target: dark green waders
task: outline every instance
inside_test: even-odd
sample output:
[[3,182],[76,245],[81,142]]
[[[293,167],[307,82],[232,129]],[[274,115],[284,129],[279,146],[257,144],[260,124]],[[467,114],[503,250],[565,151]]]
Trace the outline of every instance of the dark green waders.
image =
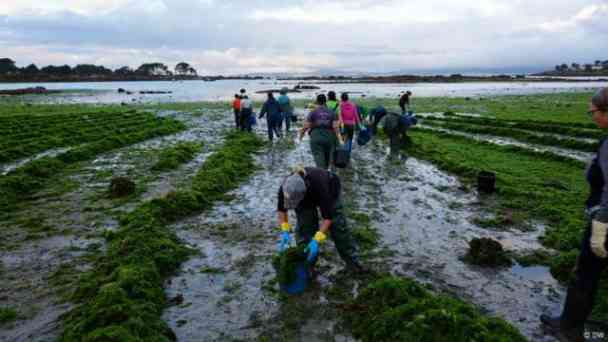
[[[344,217],[341,200],[338,200],[336,204],[335,213],[330,230],[330,237],[333,241],[342,259],[348,264],[358,261],[357,248],[353,237]],[[303,243],[308,243],[319,229],[319,217],[317,207],[313,208],[296,208],[297,223],[296,234],[298,244]]]
[[335,134],[332,130],[323,128],[314,128],[310,134],[310,147],[317,167],[322,168],[327,170],[333,164],[334,152],[336,148],[337,138]]

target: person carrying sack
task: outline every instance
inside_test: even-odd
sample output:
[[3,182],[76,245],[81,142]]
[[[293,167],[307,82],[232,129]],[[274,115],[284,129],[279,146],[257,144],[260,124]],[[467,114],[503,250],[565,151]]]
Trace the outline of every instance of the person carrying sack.
[[300,141],[307,132],[310,134],[310,148],[314,158],[317,167],[328,170],[334,163],[334,154],[338,140],[338,121],[335,114],[331,110],[327,108],[327,97],[323,94],[319,94],[316,100],[316,107],[309,113],[299,134]]
[[[320,249],[329,236],[332,239],[340,256],[350,271],[356,273],[368,273],[369,271],[360,264],[357,247],[351,231],[348,227],[341,198],[341,184],[340,179],[336,174],[321,168],[306,167],[298,169],[284,180],[278,192],[277,206],[278,216],[281,232],[281,238],[280,245],[285,246],[290,244],[290,232],[292,228],[288,220],[288,210],[294,210],[297,218],[296,234],[297,244],[306,244],[307,260],[311,266],[316,263]],[[321,224],[319,225],[319,211],[321,215]]]
[[358,111],[357,107],[354,103],[350,101],[347,93],[341,93],[341,102],[339,106],[339,113],[338,115],[340,127],[345,138],[346,149],[350,152],[352,151],[352,143],[354,136],[355,131],[361,124],[361,120]]

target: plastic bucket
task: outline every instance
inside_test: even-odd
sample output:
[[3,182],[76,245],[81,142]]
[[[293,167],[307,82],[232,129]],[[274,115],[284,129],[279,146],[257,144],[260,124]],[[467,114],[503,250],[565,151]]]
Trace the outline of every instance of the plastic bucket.
[[496,191],[495,185],[496,181],[496,177],[495,173],[487,171],[479,171],[477,179],[477,188],[480,193],[490,194]]
[[293,295],[303,293],[306,289],[308,285],[309,281],[309,273],[308,266],[306,262],[301,262],[296,265],[296,280],[289,284],[281,284],[280,286],[282,291]]

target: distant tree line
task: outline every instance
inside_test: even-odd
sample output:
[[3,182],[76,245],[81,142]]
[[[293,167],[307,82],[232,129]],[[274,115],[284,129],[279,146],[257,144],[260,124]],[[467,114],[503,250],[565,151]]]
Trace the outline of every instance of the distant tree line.
[[63,78],[114,78],[118,79],[123,78],[131,78],[144,77],[148,78],[161,77],[163,78],[176,76],[183,77],[195,77],[198,75],[196,69],[186,62],[181,62],[176,65],[172,71],[168,66],[162,63],[147,63],[143,64],[136,69],[125,66],[112,70],[105,67],[91,64],[80,64],[73,67],[66,65],[57,66],[50,65],[40,68],[34,64],[21,68],[16,66],[16,62],[9,58],[0,58],[0,77],[9,78],[42,78],[46,77]]
[[555,71],[560,72],[579,72],[583,71],[585,72],[604,71],[608,71],[608,60],[602,61],[597,59],[593,64],[589,63],[586,64],[572,63],[569,65],[565,63],[560,65],[555,65]]

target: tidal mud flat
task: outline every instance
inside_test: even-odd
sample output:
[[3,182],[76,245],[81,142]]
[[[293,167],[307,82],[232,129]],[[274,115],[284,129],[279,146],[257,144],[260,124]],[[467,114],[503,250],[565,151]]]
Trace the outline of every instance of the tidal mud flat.
[[[8,172],[0,178],[0,184],[15,195],[2,203],[10,214],[3,216],[0,275],[9,286],[1,286],[0,306],[8,318],[0,324],[0,340],[52,340],[60,336],[90,336],[110,332],[142,337],[161,336],[183,340],[369,340],[365,332],[352,326],[353,312],[372,286],[381,286],[374,277],[354,277],[347,272],[331,241],[324,245],[317,279],[303,296],[285,297],[279,292],[271,260],[277,249],[276,190],[294,164],[313,164],[307,141],[295,143],[294,135],[257,147],[233,183],[220,161],[238,153],[230,147],[241,139],[224,133],[232,131],[232,114],[227,104],[196,103],[168,104],[163,105],[92,107],[6,105],[0,112],[4,120],[28,120],[8,113],[35,114],[39,125],[51,126],[53,113],[102,114],[132,120],[131,130],[111,133],[120,137],[113,144],[81,131],[94,147],[76,155],[86,146],[64,144],[60,147],[33,141],[30,148],[43,155],[33,159],[25,149],[7,155]],[[585,196],[585,184],[581,176],[587,151],[574,150],[580,157],[561,155],[557,149],[540,150],[518,137],[491,136],[483,142],[466,135],[466,129],[438,132],[421,129],[410,132],[413,144],[396,157],[387,155],[387,145],[381,138],[354,150],[352,167],[340,171],[350,226],[356,232],[364,262],[382,275],[413,280],[439,298],[456,298],[458,303],[433,299],[428,302],[450,309],[455,305],[473,305],[479,313],[472,314],[477,323],[493,317],[506,321],[529,340],[553,341],[539,328],[539,314],[559,311],[564,298],[565,279],[574,261],[582,224],[576,208]],[[419,99],[419,111],[472,113],[466,117],[505,120],[534,120],[540,131],[575,139],[593,139],[598,133],[570,113],[583,110],[586,93],[475,99]],[[153,289],[154,297],[139,296],[128,283],[135,260],[114,250],[138,231],[132,223],[150,215],[158,232],[168,238],[176,252],[190,250],[157,276],[140,283]],[[500,242],[514,263],[511,267],[490,268],[471,265],[463,260],[472,239],[486,236]],[[95,304],[140,315],[139,303],[143,300],[154,304],[144,325],[106,320]],[[474,189],[476,171],[489,169],[496,173],[498,193],[480,197]],[[135,192],[126,198],[110,199],[107,195],[109,181],[118,175],[135,181]],[[95,276],[96,269],[110,255],[118,262],[107,280]],[[605,281],[593,316],[596,321],[606,320]],[[130,305],[98,301],[100,295],[121,288],[129,290],[111,300],[125,300]],[[45,138],[54,137],[55,145],[69,140],[51,128]],[[392,99],[362,101],[369,106],[379,103],[393,107]],[[265,124],[262,120],[256,129],[257,140],[265,138]],[[100,286],[87,288],[82,279],[94,279]],[[510,139],[517,147],[500,146],[499,139]],[[157,136],[134,133],[152,129],[160,129]],[[81,325],[80,317],[69,313],[83,313],[90,325]],[[209,203],[195,193],[209,190]],[[158,218],[152,208],[160,204],[163,214]],[[94,300],[73,296],[83,290]],[[47,148],[66,149],[44,154]],[[153,259],[156,265],[165,265],[163,259]],[[10,148],[11,138],[3,142]],[[157,165],[172,165],[167,170]]]

